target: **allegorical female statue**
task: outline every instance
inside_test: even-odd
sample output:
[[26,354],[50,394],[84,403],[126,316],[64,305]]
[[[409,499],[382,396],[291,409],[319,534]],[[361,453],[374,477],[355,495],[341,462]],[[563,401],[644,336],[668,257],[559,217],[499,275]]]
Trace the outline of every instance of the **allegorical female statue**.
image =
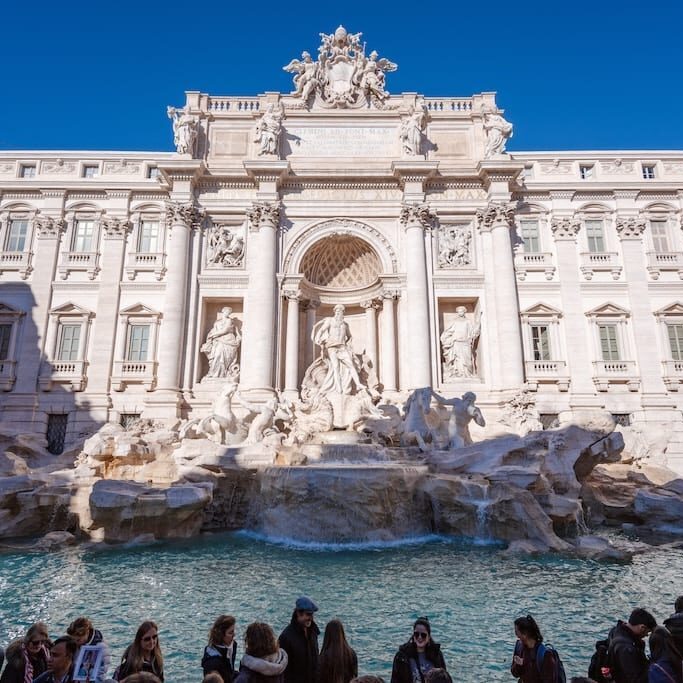
[[215,323],[207,335],[205,343],[201,346],[201,352],[207,356],[209,363],[209,369],[205,376],[211,378],[236,378],[239,373],[238,353],[241,341],[241,335],[236,318],[232,316],[232,307],[224,307],[218,312]]
[[475,375],[474,346],[480,332],[480,323],[478,319],[473,322],[467,319],[466,314],[467,309],[463,306],[457,306],[456,311],[456,317],[452,324],[440,336],[444,361],[443,372],[445,380],[463,377],[471,377]]

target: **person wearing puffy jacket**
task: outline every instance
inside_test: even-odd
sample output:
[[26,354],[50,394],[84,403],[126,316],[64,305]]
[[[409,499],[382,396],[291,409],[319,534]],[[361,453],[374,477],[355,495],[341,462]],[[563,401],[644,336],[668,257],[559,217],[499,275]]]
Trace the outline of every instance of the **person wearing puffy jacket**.
[[653,631],[649,639],[650,652],[651,656],[648,671],[648,683],[683,683],[683,664],[682,657],[675,646],[671,633],[664,627],[658,626]]

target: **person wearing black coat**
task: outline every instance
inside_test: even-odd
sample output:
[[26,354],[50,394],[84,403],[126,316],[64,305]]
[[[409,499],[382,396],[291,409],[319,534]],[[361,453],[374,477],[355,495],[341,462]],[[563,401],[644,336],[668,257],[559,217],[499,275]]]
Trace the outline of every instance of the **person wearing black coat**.
[[679,653],[683,654],[683,596],[679,596],[675,602],[675,611],[669,618],[664,621],[664,625],[672,635],[674,645]]
[[231,683],[235,677],[236,645],[235,637],[235,617],[229,615],[221,615],[215,621],[209,633],[208,644],[205,648],[201,663],[204,675],[217,671],[225,683]]
[[446,666],[440,645],[431,639],[431,627],[429,621],[426,617],[420,617],[414,623],[412,637],[408,642],[400,646],[394,658],[391,679],[391,683],[424,683],[426,674],[430,669],[438,668],[446,670]]
[[50,642],[45,624],[37,622],[28,629],[23,639],[15,641],[8,646],[6,653],[6,666],[0,678],[0,683],[22,683],[33,680],[46,671],[48,667]]
[[656,627],[656,621],[650,613],[640,607],[631,612],[628,622],[618,621],[616,626],[610,632],[608,637],[609,643],[608,655],[611,663],[612,675],[615,683],[647,683],[649,662],[645,652],[644,638]]
[[285,683],[315,683],[318,664],[319,649],[318,640],[320,630],[313,618],[314,613],[319,609],[310,598],[300,597],[296,602],[295,608],[290,623],[282,632],[279,637],[279,646],[288,654],[288,663],[285,673]]

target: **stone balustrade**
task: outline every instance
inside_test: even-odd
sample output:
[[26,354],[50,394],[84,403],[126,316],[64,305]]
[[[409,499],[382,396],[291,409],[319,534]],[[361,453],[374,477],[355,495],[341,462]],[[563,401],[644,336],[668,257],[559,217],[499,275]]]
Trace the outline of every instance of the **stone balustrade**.
[[99,271],[99,252],[85,252],[69,251],[62,254],[58,270],[61,279],[66,280],[70,271],[85,271],[90,279],[94,279]]
[[128,254],[128,260],[125,268],[128,279],[133,281],[138,272],[153,272],[157,280],[161,280],[166,272],[165,262],[166,260],[166,254],[159,252],[133,252]]
[[15,371],[16,361],[10,360],[0,360],[0,390],[5,391],[10,391],[14,385],[15,379]]
[[525,362],[525,370],[528,388],[533,391],[538,390],[539,384],[557,384],[559,391],[566,391],[569,389],[570,379],[566,362],[561,360],[534,360]]
[[552,260],[552,254],[548,252],[520,252],[515,255],[515,268],[518,280],[525,281],[528,272],[544,272],[546,280],[552,280],[556,269]]
[[206,98],[206,110],[213,114],[242,114],[252,112],[258,112],[260,109],[260,99],[257,97],[229,97],[231,96],[221,97],[210,96]]
[[0,253],[0,273],[8,271],[18,271],[24,280],[31,271],[31,265],[32,253],[29,251],[4,251]]
[[678,272],[679,278],[683,279],[683,252],[659,252],[651,251],[646,253],[647,259],[647,268],[653,280],[658,280],[662,271],[673,271]]
[[630,391],[637,391],[640,386],[640,380],[638,375],[635,361],[623,360],[613,360],[609,361],[601,360],[593,362],[594,374],[594,383],[598,391],[607,391],[609,384],[616,383],[626,384]]
[[72,360],[68,361],[54,360],[52,361],[44,362],[42,368],[39,378],[39,385],[42,391],[51,391],[53,383],[66,384],[70,384],[74,391],[81,391],[85,388],[86,380],[86,374],[88,363],[86,360]]
[[595,272],[610,272],[613,279],[617,280],[622,272],[622,267],[619,261],[619,256],[617,252],[584,252],[580,253],[581,261],[580,269],[586,280],[591,280]]
[[148,392],[155,388],[157,379],[157,370],[158,362],[153,360],[141,361],[118,360],[114,362],[114,366],[112,378],[112,387],[114,391],[123,391],[127,385],[133,383],[142,384]]

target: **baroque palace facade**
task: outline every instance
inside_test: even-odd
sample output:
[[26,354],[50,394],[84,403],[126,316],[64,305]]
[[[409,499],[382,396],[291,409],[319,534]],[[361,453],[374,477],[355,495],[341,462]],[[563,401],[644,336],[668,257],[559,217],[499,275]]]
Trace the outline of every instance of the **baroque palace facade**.
[[0,421],[18,431],[48,435],[53,450],[108,421],[196,417],[206,412],[226,379],[238,381],[240,396],[257,403],[279,392],[296,398],[318,352],[315,328],[341,304],[354,350],[376,374],[375,390],[386,399],[400,400],[411,389],[430,386],[446,397],[473,390],[483,411],[492,416],[523,388],[530,392],[544,424],[604,408],[623,422],[671,431],[670,464],[680,467],[683,362],[683,152],[505,152],[512,130],[490,93],[456,98],[387,93],[385,76],[397,66],[360,46],[359,35],[341,30],[323,37],[316,61],[307,52],[284,68],[294,74],[294,93],[226,98],[188,91],[183,109],[169,108],[177,152],[0,152]]

